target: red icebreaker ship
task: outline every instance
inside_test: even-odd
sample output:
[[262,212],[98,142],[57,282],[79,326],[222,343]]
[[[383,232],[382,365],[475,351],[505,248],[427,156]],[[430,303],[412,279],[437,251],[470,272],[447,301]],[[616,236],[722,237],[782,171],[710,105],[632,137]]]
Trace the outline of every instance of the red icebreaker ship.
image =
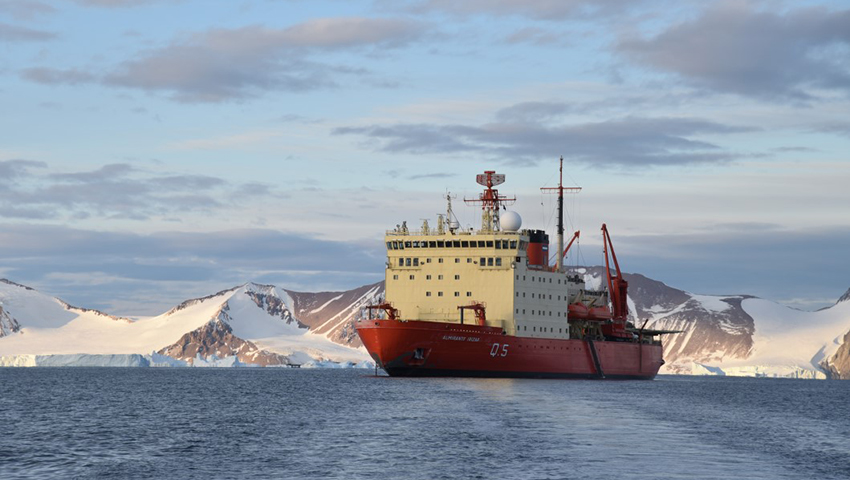
[[637,328],[630,322],[627,301],[628,282],[622,276],[607,227],[602,225],[605,265],[604,283],[601,289],[587,288],[581,269],[566,270],[563,261],[580,232],[576,232],[566,249],[563,245],[563,193],[576,193],[579,187],[554,187],[541,190],[558,194],[558,223],[555,265],[550,266],[548,235],[544,231],[522,229],[519,215],[504,208],[516,199],[501,195],[494,187],[505,182],[505,176],[488,170],[476,179],[485,188],[482,194],[465,202],[481,207],[481,229],[461,229],[452,212],[451,195],[447,195],[448,207],[433,228],[425,219],[419,231],[409,230],[405,221],[387,234],[386,303],[367,307],[368,316],[355,325],[363,343],[375,362],[391,376],[429,376],[633,379],[653,379],[663,364],[660,335],[675,332]]

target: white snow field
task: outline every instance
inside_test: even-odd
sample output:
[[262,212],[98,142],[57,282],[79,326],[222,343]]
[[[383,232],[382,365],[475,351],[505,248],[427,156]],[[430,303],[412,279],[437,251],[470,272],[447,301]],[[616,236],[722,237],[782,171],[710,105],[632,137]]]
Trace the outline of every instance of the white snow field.
[[[10,282],[0,282],[0,305],[20,325],[20,330],[0,338],[0,365],[11,366],[61,365],[146,366],[179,366],[186,363],[153,353],[176,342],[184,335],[223,315],[237,337],[254,342],[259,348],[289,356],[292,362],[323,366],[332,364],[357,365],[370,360],[364,348],[356,349],[335,343],[324,336],[313,334],[293,321],[289,323],[279,316],[270,314],[264,306],[257,305],[248,293],[267,295],[278,298],[290,312],[292,302],[285,293],[272,286],[248,284],[201,299],[190,300],[161,315],[134,320],[110,316],[100,312],[72,307],[58,299]],[[239,361],[224,359],[199,359],[196,366],[238,366]]]

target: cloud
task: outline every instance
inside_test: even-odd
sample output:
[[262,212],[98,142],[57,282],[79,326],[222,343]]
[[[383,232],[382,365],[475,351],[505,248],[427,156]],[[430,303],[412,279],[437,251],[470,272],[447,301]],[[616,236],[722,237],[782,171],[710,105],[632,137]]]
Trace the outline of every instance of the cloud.
[[778,301],[802,296],[810,299],[837,298],[849,287],[845,273],[850,267],[850,260],[844,246],[850,244],[850,227],[823,227],[815,229],[784,229],[765,224],[709,225],[704,232],[684,234],[642,235],[613,234],[621,264],[626,271],[641,273],[676,287],[703,294],[750,294]]
[[145,52],[139,58],[125,62],[120,67],[103,78],[103,82],[109,85],[166,93],[176,100],[186,102],[218,102],[252,97],[271,90],[299,92],[337,86],[336,77],[366,75],[365,69],[323,63],[308,59],[310,55],[344,49],[369,48],[396,48],[415,40],[424,33],[424,25],[404,19],[354,18],[315,19],[283,29],[249,26],[236,29],[213,29],[178,40],[166,47]]
[[175,3],[181,0],[74,0],[75,3],[86,6],[95,7],[116,8],[133,7],[166,2]]
[[45,41],[53,39],[57,37],[54,33],[22,27],[0,22],[0,42],[16,42],[39,41]]
[[283,288],[312,291],[319,289],[347,289],[381,280],[384,257],[381,242],[365,245],[350,242],[321,240],[310,236],[267,229],[248,229],[201,232],[163,232],[147,235],[77,229],[59,226],[8,224],[0,232],[0,256],[4,275],[61,297],[73,304],[115,312],[111,307],[117,303],[125,305],[123,314],[159,314],[187,298],[205,295],[249,281],[274,283]]
[[516,44],[527,43],[537,45],[550,45],[563,44],[567,43],[565,35],[534,27],[525,27],[517,30],[505,38],[505,41],[510,44]]
[[77,69],[60,69],[44,67],[35,67],[22,70],[21,77],[32,82],[50,85],[58,85],[62,84],[73,85],[87,83],[91,83],[97,81],[97,77],[90,73]]
[[[334,130],[335,134],[359,135],[370,141],[368,147],[392,153],[432,154],[483,153],[508,161],[530,163],[561,154],[574,161],[603,166],[629,166],[674,165],[727,162],[735,156],[712,143],[694,138],[699,136],[745,132],[753,128],[728,126],[701,119],[664,117],[660,118],[625,117],[601,122],[549,126],[538,123],[508,122],[491,123],[478,126],[421,124],[401,124],[385,126],[342,127]],[[500,112],[503,117],[525,118],[529,112],[547,110],[542,104],[520,104]],[[561,107],[555,104],[549,112],[559,111]]]
[[528,17],[536,20],[555,21],[601,15],[619,13],[635,4],[635,1],[619,0],[469,0],[464,1],[442,0],[425,0],[411,3],[410,8],[415,11],[426,12],[438,11],[460,16],[477,15],[504,16],[517,16]]
[[17,159],[0,161],[0,178],[9,180],[13,180],[18,177],[27,176],[31,175],[30,169],[35,168],[46,168],[47,164],[45,162]]
[[694,86],[718,92],[738,94],[757,98],[802,101],[814,98],[813,89],[835,90],[850,94],[850,71],[845,61],[850,47],[850,10],[830,10],[823,8],[796,9],[786,13],[756,10],[750,2],[735,1],[713,4],[698,18],[676,24],[649,38],[636,36],[622,38],[616,46],[618,52],[637,64],[675,75]]
[[236,147],[253,144],[280,136],[282,132],[274,131],[256,131],[219,137],[183,140],[169,144],[168,147],[180,150],[217,150]]
[[499,110],[496,114],[496,118],[501,121],[511,122],[538,123],[550,120],[554,118],[560,117],[572,110],[571,106],[565,103],[559,102],[523,102]]
[[5,13],[17,19],[28,20],[40,15],[54,13],[57,9],[47,4],[33,0],[0,0],[0,14]]
[[0,161],[0,177],[11,180],[0,185],[0,218],[58,219],[65,218],[88,218],[92,216],[136,220],[145,220],[158,216],[163,217],[190,212],[208,212],[226,207],[220,199],[224,197],[240,199],[248,188],[258,196],[275,194],[271,187],[262,188],[263,184],[235,184],[216,177],[193,174],[162,174],[141,170],[124,163],[105,165],[94,170],[69,172],[33,171],[47,168],[46,163],[24,160]]

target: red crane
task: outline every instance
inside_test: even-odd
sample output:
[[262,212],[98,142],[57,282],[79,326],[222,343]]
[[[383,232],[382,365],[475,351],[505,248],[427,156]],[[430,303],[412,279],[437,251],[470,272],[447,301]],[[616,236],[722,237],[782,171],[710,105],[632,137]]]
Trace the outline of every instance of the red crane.
[[[628,316],[627,294],[628,282],[623,278],[616,256],[606,224],[603,224],[601,229],[603,233],[603,250],[605,258],[605,265],[608,284],[613,310],[612,315],[615,320],[621,320],[625,321]],[[610,250],[610,256],[613,261],[616,272],[612,277],[609,262],[609,248]]]

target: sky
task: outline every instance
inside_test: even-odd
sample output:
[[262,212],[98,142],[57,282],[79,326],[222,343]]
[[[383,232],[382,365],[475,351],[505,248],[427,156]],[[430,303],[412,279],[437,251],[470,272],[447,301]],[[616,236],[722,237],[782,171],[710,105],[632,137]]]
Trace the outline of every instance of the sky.
[[0,276],[60,297],[69,303],[121,315],[155,315],[182,301],[254,280],[298,291],[346,290],[383,279],[383,232],[406,220],[412,228],[446,210],[446,192],[454,196],[454,210],[463,226],[478,226],[480,211],[462,202],[479,194],[474,175],[490,169],[507,175],[500,192],[513,196],[524,227],[554,230],[555,199],[538,188],[557,185],[558,158],[564,157],[565,184],[582,186],[581,193],[567,197],[567,231],[582,230],[580,244],[571,250],[568,265],[594,265],[602,262],[600,225],[607,223],[622,268],[697,294],[753,294],[804,310],[829,306],[850,287],[850,6],[845,1],[406,0],[338,1],[0,0]]

